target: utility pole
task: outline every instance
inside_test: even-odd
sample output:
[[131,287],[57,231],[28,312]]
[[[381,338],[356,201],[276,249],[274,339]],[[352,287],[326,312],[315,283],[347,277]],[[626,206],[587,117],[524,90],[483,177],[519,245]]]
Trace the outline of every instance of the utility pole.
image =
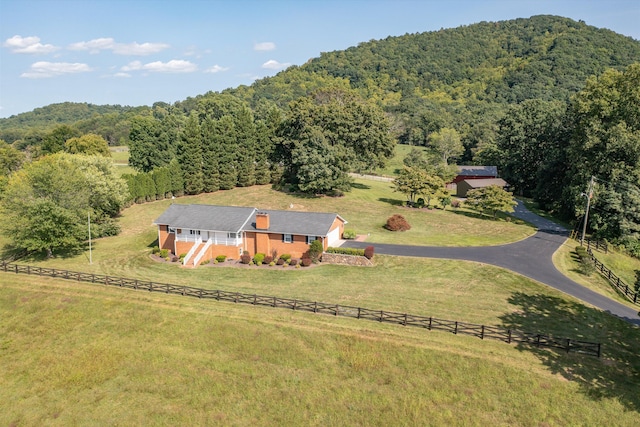
[[92,263],[92,252],[91,237],[90,218],[90,213],[88,213],[88,225],[89,243],[89,259],[91,265]]
[[580,242],[580,245],[583,246],[584,240],[584,239],[586,232],[588,217],[590,206],[590,202],[593,195],[594,181],[594,176],[592,176],[589,185],[587,193],[587,202],[585,214],[583,227],[582,234]]

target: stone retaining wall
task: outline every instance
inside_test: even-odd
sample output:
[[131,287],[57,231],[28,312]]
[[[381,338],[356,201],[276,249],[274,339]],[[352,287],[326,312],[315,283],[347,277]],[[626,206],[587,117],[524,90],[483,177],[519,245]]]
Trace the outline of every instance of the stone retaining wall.
[[350,255],[330,253],[323,253],[322,258],[322,263],[356,266],[373,266],[373,264],[370,260],[363,256]]

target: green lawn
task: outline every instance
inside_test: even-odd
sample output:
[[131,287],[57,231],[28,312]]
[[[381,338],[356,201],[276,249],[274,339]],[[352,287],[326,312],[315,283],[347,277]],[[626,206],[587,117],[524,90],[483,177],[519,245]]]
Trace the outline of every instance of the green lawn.
[[375,173],[379,175],[392,177],[397,175],[398,171],[402,169],[404,165],[403,162],[404,158],[408,155],[411,150],[415,148],[424,151],[422,152],[427,152],[426,147],[416,146],[412,146],[404,144],[396,144],[394,151],[394,156],[390,159],[388,161],[384,168],[379,169]]
[[[538,283],[493,266],[469,262],[377,256],[373,267],[318,266],[296,269],[289,267],[200,267],[193,270],[151,260],[149,254],[158,234],[152,223],[172,202],[255,206],[260,208],[339,212],[359,234],[367,234],[369,241],[438,245],[479,245],[506,243],[527,237],[535,230],[521,223],[491,220],[468,211],[414,210],[401,207],[402,195],[393,193],[388,183],[357,181],[355,190],[340,198],[306,198],[277,192],[264,185],[131,206],[120,216],[121,235],[93,241],[91,265],[88,252],[76,256],[21,260],[30,264],[200,287],[318,301],[417,314],[544,333],[604,343],[602,359],[449,334],[343,318],[216,302],[0,272],[0,421],[1,425],[205,425],[568,425],[637,425],[640,421],[640,357],[639,329]],[[392,213],[403,213],[413,227],[408,233],[390,233],[381,227]]]
[[[638,393],[638,332],[621,321],[526,282],[527,291],[511,290],[511,299],[519,304],[519,326],[544,325],[550,315],[573,320],[574,333],[605,341],[604,359],[508,345],[500,342],[358,320],[126,290],[38,277],[0,273],[0,364],[0,425],[365,425],[488,425],[509,426],[550,425],[605,425],[636,426],[640,420]],[[508,323],[516,319],[513,313],[496,306],[492,314]],[[467,311],[475,312],[480,298],[463,298]],[[441,288],[430,281],[424,286]]]
[[[565,275],[578,283],[621,303],[636,309],[640,311],[640,305],[634,304],[622,295],[599,273],[595,272],[589,276],[586,276],[580,272],[578,259],[574,252],[575,248],[580,243],[574,240],[568,240],[566,244],[562,247],[554,254],[553,261],[557,268]],[[611,250],[607,255],[601,252],[594,252],[595,256],[630,286],[634,284],[635,272],[636,269],[640,270],[640,260],[634,258],[626,255],[615,250]]]
[[123,165],[121,164],[127,165],[129,158],[129,148],[126,146],[121,146],[117,147],[110,147],[111,158],[116,165]]

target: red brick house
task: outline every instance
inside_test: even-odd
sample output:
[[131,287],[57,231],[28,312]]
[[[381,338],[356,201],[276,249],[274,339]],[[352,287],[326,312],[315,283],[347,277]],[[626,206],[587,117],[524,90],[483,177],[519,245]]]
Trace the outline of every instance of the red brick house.
[[245,250],[252,256],[259,252],[271,256],[275,251],[280,255],[286,253],[297,259],[309,249],[309,244],[315,240],[321,240],[324,248],[335,245],[342,236],[347,221],[335,213],[306,212],[271,210],[261,210],[251,207],[242,207],[207,205],[193,205],[173,204],[154,222],[158,227],[158,240],[160,249],[167,249],[177,255],[186,254],[183,263],[187,265],[198,265],[200,261],[214,258],[219,255],[225,255],[231,259],[238,259]]

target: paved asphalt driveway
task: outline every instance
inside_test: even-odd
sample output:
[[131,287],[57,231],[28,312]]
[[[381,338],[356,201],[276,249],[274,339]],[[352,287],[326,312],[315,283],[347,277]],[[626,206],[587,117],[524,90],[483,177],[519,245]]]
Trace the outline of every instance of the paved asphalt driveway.
[[515,243],[497,246],[483,247],[441,247],[413,246],[347,241],[342,246],[363,248],[369,245],[374,245],[376,253],[388,255],[454,259],[474,261],[494,265],[508,269],[545,284],[619,317],[626,321],[640,326],[640,318],[638,311],[610,299],[578,284],[560,273],[555,267],[552,261],[552,255],[566,241],[568,233],[564,228],[529,211],[519,202],[513,215],[534,224],[538,229],[536,234],[526,239]]

